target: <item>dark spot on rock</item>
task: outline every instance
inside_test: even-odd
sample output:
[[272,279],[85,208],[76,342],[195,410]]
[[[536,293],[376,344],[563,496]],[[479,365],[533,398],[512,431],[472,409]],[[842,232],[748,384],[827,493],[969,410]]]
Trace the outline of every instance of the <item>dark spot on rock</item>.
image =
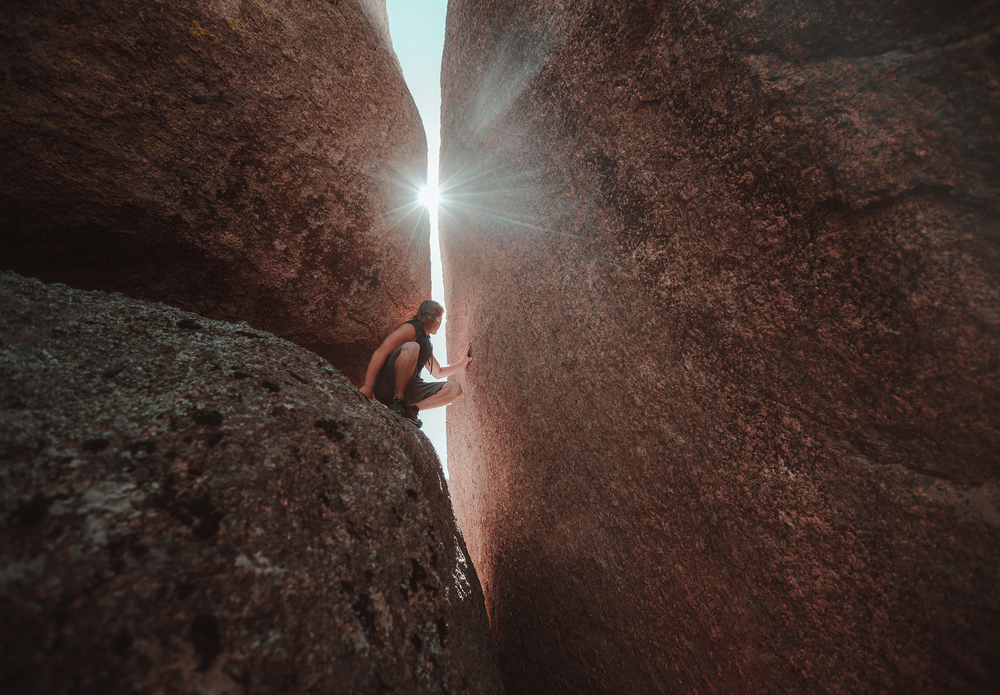
[[300,376],[291,370],[286,370],[286,372],[299,382],[303,384],[307,384],[311,381]]
[[193,436],[191,435],[187,435],[181,440],[190,445],[193,441]]
[[287,409],[282,406],[277,406],[269,413],[273,417],[279,417],[283,415],[287,412]]
[[15,410],[25,409],[26,405],[25,402],[19,396],[13,395],[8,395],[2,402],[2,408],[6,409]]
[[326,419],[320,419],[315,422],[314,426],[322,430],[327,438],[332,441],[339,441],[345,439],[345,435],[339,431],[338,423],[332,420]]
[[193,584],[187,583],[180,583],[175,586],[175,593],[179,599],[184,600],[193,594],[197,587]]
[[281,390],[279,385],[269,380],[265,380],[260,383],[262,387],[270,392],[275,393],[279,392]]
[[122,629],[113,641],[111,645],[111,650],[117,654],[122,655],[126,653],[133,643],[133,639],[126,629]]
[[53,614],[53,619],[55,623],[56,627],[60,628],[66,625],[71,616],[69,608],[77,597],[72,594],[61,597]]
[[349,453],[349,454],[352,459],[356,459],[359,458],[359,454],[356,448],[352,448]]
[[352,605],[352,609],[368,632],[374,631],[375,625],[375,619],[373,614],[370,609],[371,605],[371,599],[366,593],[362,593],[357,601]]
[[191,629],[191,638],[196,651],[201,657],[201,661],[198,667],[199,671],[203,672],[207,671],[215,657],[222,652],[221,632],[216,617],[212,615],[200,614],[193,619]]
[[107,438],[94,438],[83,441],[82,450],[92,453],[96,453],[105,449],[110,444]]
[[411,488],[407,488],[406,491],[407,496],[411,499],[415,501],[418,497],[418,493],[415,490]]
[[128,444],[123,448],[133,454],[140,452],[143,452],[147,454],[151,454],[155,452],[156,446],[154,442],[149,440],[137,440]]
[[193,532],[197,537],[207,540],[216,534],[220,528],[220,521],[224,517],[224,513],[217,510],[207,497],[206,496],[192,500],[189,504],[188,509],[189,513],[195,517],[199,518],[200,522],[194,527]]
[[206,435],[205,440],[209,448],[215,447],[225,437],[225,433],[220,431],[214,431],[216,432],[211,432]]
[[134,557],[139,558],[147,555],[149,551],[148,547],[139,542],[136,535],[134,534],[128,536],[115,538],[110,541],[108,545],[108,550],[115,559],[113,564],[116,568],[115,572],[120,572],[122,568],[121,556],[127,551]]
[[49,498],[40,493],[36,493],[33,497],[27,500],[20,502],[17,507],[11,515],[14,525],[22,527],[34,527],[40,524],[46,514],[49,507],[55,498]]
[[411,559],[411,574],[409,580],[410,590],[415,593],[418,591],[418,586],[428,578],[425,570],[419,562],[414,559]]
[[240,331],[236,331],[236,334],[249,338],[254,339],[260,339],[265,337],[264,335],[246,331],[238,330]]
[[421,650],[423,646],[423,640],[415,633],[411,636],[410,640],[413,645],[417,651]]
[[203,326],[195,319],[188,318],[177,322],[176,325],[179,328],[190,330],[200,330]]
[[321,503],[324,507],[329,508],[331,501],[329,496],[324,491],[320,490],[317,495],[317,496]]
[[350,594],[354,594],[354,587],[353,583],[345,580],[341,580],[341,587],[344,592]]
[[105,379],[109,379],[113,378],[119,374],[125,369],[125,365],[120,363],[114,365],[105,371],[101,373],[101,378]]
[[447,647],[448,631],[447,623],[444,618],[439,618],[436,622],[436,626],[442,647],[443,648]]
[[192,418],[197,425],[218,426],[222,424],[224,420],[223,416],[218,411],[212,410],[196,410],[193,415]]
[[227,676],[233,681],[237,683],[245,684],[243,692],[249,691],[249,676],[247,664],[243,661],[230,659],[226,661],[221,670]]
[[231,376],[235,379],[240,380],[247,378],[249,378],[253,375],[244,371],[238,370],[234,370]]

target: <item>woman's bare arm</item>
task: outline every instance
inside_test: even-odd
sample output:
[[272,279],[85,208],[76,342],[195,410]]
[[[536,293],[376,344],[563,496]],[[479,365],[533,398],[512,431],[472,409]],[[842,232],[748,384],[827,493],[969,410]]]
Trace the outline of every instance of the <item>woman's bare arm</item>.
[[431,375],[436,378],[446,378],[464,369],[465,367],[472,359],[470,352],[471,348],[471,343],[466,345],[464,350],[462,359],[451,365],[441,366],[433,355],[431,355],[432,366]]
[[359,391],[369,398],[373,398],[374,386],[379,373],[390,355],[400,346],[406,342],[415,341],[416,337],[416,329],[412,324],[407,323],[400,326],[387,337],[373,355],[368,366],[364,384]]

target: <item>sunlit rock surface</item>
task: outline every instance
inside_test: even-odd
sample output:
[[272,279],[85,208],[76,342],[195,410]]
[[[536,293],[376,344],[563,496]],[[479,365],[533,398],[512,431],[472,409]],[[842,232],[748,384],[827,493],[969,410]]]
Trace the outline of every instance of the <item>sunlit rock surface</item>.
[[426,179],[426,141],[422,125],[391,48],[383,0],[224,3],[42,0],[35,2],[5,2],[0,9],[0,160],[0,267],[87,289],[115,290],[222,319],[243,320],[318,352],[357,383],[374,346],[430,294],[428,217],[414,205],[416,187]]
[[996,693],[1000,679],[1000,513],[998,509],[1000,158],[999,3],[795,2],[480,2],[452,0],[445,49],[442,180],[452,189],[441,216],[451,345],[475,344],[463,397],[449,411],[449,465],[456,510],[483,585],[508,688],[515,693]]
[[166,306],[39,283],[9,273],[0,275],[0,675],[4,693],[35,693],[502,693],[496,658],[479,584],[454,519],[439,461],[426,437],[362,396],[318,356],[243,324],[213,321]]

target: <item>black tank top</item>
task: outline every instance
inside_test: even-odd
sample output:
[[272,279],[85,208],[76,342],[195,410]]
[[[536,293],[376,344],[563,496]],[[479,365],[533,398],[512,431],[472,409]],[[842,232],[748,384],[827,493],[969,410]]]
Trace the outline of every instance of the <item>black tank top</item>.
[[[417,375],[423,367],[429,363],[432,355],[433,349],[432,345],[423,325],[419,320],[414,319],[407,322],[415,327],[416,333],[416,341],[419,347],[418,364]],[[428,366],[428,371],[430,374],[430,369]]]

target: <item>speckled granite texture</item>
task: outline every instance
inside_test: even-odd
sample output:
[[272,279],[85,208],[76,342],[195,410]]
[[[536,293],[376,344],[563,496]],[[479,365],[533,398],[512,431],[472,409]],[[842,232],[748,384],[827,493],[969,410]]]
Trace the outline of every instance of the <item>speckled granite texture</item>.
[[363,397],[321,357],[246,325],[209,320],[177,309],[54,285],[0,273],[0,681],[3,692],[23,695],[69,693],[229,693],[503,693],[481,589],[457,527],[437,456],[423,434]]
[[483,585],[507,686],[514,693],[1000,693],[1000,291],[1000,3],[790,0],[774,2],[581,2],[452,0],[443,73],[442,179],[449,188],[441,216],[450,342],[473,342],[476,358],[462,380],[466,394],[449,411],[449,466],[456,510]]
[[0,5],[0,237],[0,268],[88,289],[114,290],[225,320],[243,320],[319,353],[358,384],[373,348],[430,293],[429,226],[426,212],[415,205],[417,187],[426,179],[426,140],[417,110],[405,85],[389,39],[383,0],[200,2],[17,0]]

